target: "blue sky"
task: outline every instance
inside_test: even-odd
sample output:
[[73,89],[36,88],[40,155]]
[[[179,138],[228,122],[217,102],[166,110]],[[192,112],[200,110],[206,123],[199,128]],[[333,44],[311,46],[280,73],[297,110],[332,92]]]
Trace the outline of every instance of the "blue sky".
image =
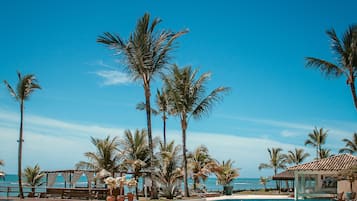
[[[210,116],[199,121],[190,121],[187,142],[190,149],[202,144],[207,145],[212,155],[220,160],[232,159],[241,170],[241,177],[254,177],[271,174],[272,170],[258,171],[258,164],[268,160],[267,147],[281,147],[286,151],[299,147],[303,147],[313,155],[313,150],[302,145],[308,134],[315,126],[329,129],[329,136],[325,146],[335,153],[343,146],[341,138],[350,138],[357,129],[357,114],[353,106],[351,95],[344,79],[326,79],[318,71],[304,68],[304,57],[309,56],[334,60],[325,31],[333,27],[340,36],[350,24],[356,23],[355,9],[357,2],[353,1],[261,1],[177,1],[173,3],[166,1],[92,1],[3,1],[0,10],[0,80],[7,80],[14,85],[17,81],[16,70],[26,73],[34,73],[43,89],[34,93],[26,104],[25,127],[24,166],[38,163],[44,170],[73,168],[76,161],[85,160],[83,152],[94,150],[90,143],[90,136],[102,138],[108,135],[122,135],[124,129],[145,128],[146,117],[143,112],[135,110],[135,104],[145,99],[140,83],[134,83],[123,73],[121,64],[111,50],[96,42],[96,38],[106,31],[119,33],[125,39],[135,27],[137,19],[146,12],[163,20],[159,27],[176,31],[188,28],[190,32],[180,38],[171,63],[176,63],[181,66],[188,65],[213,73],[208,88],[212,89],[219,86],[230,86],[232,90],[222,103],[215,106]],[[5,87],[0,85],[0,159],[5,160],[4,171],[11,173],[16,173],[18,126],[19,116],[18,105],[10,96]],[[168,138],[181,142],[179,121],[171,117],[168,122]],[[161,121],[157,116],[153,121],[154,135],[161,136]],[[162,85],[158,79],[153,83],[153,91]]]

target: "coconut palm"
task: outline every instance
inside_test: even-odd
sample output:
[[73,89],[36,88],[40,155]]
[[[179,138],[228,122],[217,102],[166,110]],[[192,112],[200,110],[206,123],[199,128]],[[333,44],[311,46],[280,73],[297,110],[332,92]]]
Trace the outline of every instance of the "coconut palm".
[[205,145],[201,145],[198,147],[192,152],[188,154],[188,165],[189,169],[192,173],[193,183],[193,189],[196,190],[198,185],[200,184],[200,180],[205,181],[208,177],[212,170],[211,166],[213,162],[215,162],[213,158],[209,155],[208,149]]
[[191,117],[195,119],[199,119],[208,114],[212,107],[214,103],[215,103],[222,99],[222,93],[226,92],[230,89],[226,87],[219,87],[210,92],[206,97],[205,92],[205,86],[207,82],[210,77],[210,73],[205,73],[200,76],[196,79],[197,73],[198,75],[198,70],[193,70],[190,66],[179,69],[178,65],[173,65],[172,72],[168,75],[163,77],[165,84],[166,89],[168,93],[169,101],[172,114],[179,117],[180,119],[182,131],[182,137],[184,172],[184,188],[185,196],[188,197],[189,195],[187,177],[186,137],[186,131],[188,127],[188,123]]
[[[151,123],[151,109],[150,98],[151,80],[158,74],[163,71],[170,58],[170,54],[173,48],[174,41],[183,34],[188,31],[181,31],[176,33],[165,30],[158,32],[155,31],[156,26],[162,21],[156,17],[150,24],[150,14],[145,13],[143,17],[138,20],[136,28],[134,32],[132,32],[128,40],[126,41],[117,34],[106,32],[101,36],[98,37],[97,42],[107,45],[110,48],[115,50],[121,57],[124,61],[126,63],[125,70],[127,70],[134,80],[141,80],[144,89],[146,113],[147,119],[148,141],[150,149],[150,155],[152,159],[154,157],[152,136]],[[156,188],[154,180],[152,178],[152,192],[156,192]],[[156,193],[152,193],[152,199],[157,197]],[[150,169],[154,170],[153,165]]]
[[[269,168],[274,170],[274,175],[276,175],[278,171],[278,169],[285,169],[286,167],[287,160],[285,155],[280,152],[284,151],[280,148],[268,148],[269,158],[270,158],[269,163],[261,163],[258,168],[259,170]],[[279,186],[277,180],[276,183],[276,188],[279,189]]]
[[[123,151],[124,149],[124,163],[130,166],[126,168],[130,169],[134,174],[133,175],[136,181],[142,174],[142,170],[150,165],[150,150],[147,141],[146,142],[147,137],[147,133],[145,129],[140,130],[136,129],[133,134],[130,130],[125,130],[124,133],[124,137],[121,141],[120,146]],[[138,200],[138,188],[136,184],[136,190],[135,188],[137,198]]]
[[295,148],[294,151],[289,150],[287,156],[286,154],[287,159],[287,163],[292,164],[293,164],[297,165],[302,163],[306,158],[310,156],[310,154],[308,153],[304,153],[304,149],[301,149]]
[[22,145],[24,140],[23,135],[23,129],[24,109],[24,105],[25,101],[29,99],[30,95],[37,89],[41,89],[40,85],[37,82],[35,75],[31,74],[29,74],[22,76],[20,72],[17,72],[18,76],[18,81],[17,85],[16,90],[5,80],[4,82],[10,93],[15,99],[17,101],[20,103],[20,121],[19,138],[18,143],[19,141],[18,152],[18,176],[19,190],[20,198],[23,199],[24,198],[22,185]]
[[334,29],[327,30],[326,32],[331,40],[331,46],[334,53],[337,59],[337,64],[322,59],[311,57],[306,57],[306,67],[313,67],[318,69],[324,74],[329,77],[334,77],[338,78],[343,75],[347,78],[346,83],[350,88],[352,95],[355,107],[357,110],[357,98],[355,86],[355,79],[357,75],[357,25],[352,25],[347,29],[342,38],[342,40],[339,39]]
[[316,148],[316,159],[320,159],[320,153],[322,149],[322,145],[325,144],[327,136],[328,136],[328,131],[326,131],[322,128],[318,129],[315,127],[312,133],[309,133],[308,136],[309,137],[305,142],[305,146],[308,145],[312,146]]
[[331,156],[333,156],[333,154],[332,154],[330,149],[328,149],[322,148],[319,153],[320,159],[327,158]]
[[102,139],[91,137],[91,143],[96,147],[96,152],[87,152],[83,154],[88,158],[89,161],[81,161],[76,164],[76,168],[79,169],[83,168],[86,169],[93,170],[97,172],[104,170],[109,171],[113,177],[115,172],[117,172],[123,168],[120,162],[121,162],[123,156],[121,152],[120,153],[118,148],[119,144],[117,136],[111,139],[109,135],[106,138]]
[[24,169],[24,179],[27,185],[31,187],[31,195],[29,195],[29,197],[33,197],[35,194],[35,188],[44,184],[43,178],[46,174],[41,172],[40,170],[40,166],[37,164],[33,167],[31,167],[29,166]]
[[341,148],[339,151],[339,153],[348,153],[353,154],[357,152],[357,133],[356,131],[353,135],[351,140],[346,138],[342,139],[342,141],[346,143],[344,148]]
[[180,155],[181,147],[176,145],[173,140],[165,145],[161,141],[160,144],[159,151],[157,154],[158,161],[157,168],[158,168],[155,175],[155,179],[160,183],[161,189],[161,195],[169,199],[173,198],[180,187],[181,183],[180,181],[183,176],[181,166],[182,168],[182,155]]

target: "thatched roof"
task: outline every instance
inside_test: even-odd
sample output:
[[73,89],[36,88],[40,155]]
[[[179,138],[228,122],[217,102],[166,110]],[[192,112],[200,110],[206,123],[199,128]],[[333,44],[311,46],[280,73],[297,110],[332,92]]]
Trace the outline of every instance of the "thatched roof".
[[339,154],[341,155],[337,155],[322,159],[299,165],[293,166],[294,167],[289,167],[288,170],[293,171],[307,171],[305,170],[314,171],[339,171],[351,168],[352,167],[357,165],[357,157],[350,154]]
[[292,171],[287,170],[285,171],[280,173],[273,176],[272,179],[275,180],[294,180],[294,172]]

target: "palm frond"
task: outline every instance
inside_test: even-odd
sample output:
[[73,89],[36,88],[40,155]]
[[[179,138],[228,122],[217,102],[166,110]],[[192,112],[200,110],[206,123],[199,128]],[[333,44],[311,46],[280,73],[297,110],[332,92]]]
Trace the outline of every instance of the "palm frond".
[[305,59],[306,61],[306,65],[304,66],[308,67],[317,68],[327,76],[339,77],[343,74],[348,75],[343,69],[334,64],[324,60],[312,57],[306,57]]

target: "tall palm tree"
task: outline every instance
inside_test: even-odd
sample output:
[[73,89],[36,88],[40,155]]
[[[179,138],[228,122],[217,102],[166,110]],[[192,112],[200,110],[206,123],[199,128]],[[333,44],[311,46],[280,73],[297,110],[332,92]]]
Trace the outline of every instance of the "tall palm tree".
[[305,146],[308,145],[310,145],[316,148],[316,159],[321,159],[320,154],[320,153],[322,149],[322,145],[325,144],[327,136],[328,136],[328,132],[326,129],[326,131],[322,128],[318,129],[315,127],[312,133],[309,133],[308,136],[309,137],[305,142]]
[[[146,130],[140,130],[136,129],[133,134],[130,130],[125,130],[124,133],[124,137],[121,141],[120,145],[122,150],[124,150],[124,163],[128,165],[127,169],[131,169],[133,173],[133,177],[134,177],[136,181],[142,174],[142,170],[150,165],[150,150],[148,144],[146,140],[147,138],[147,134]],[[136,184],[136,190],[135,188],[137,198],[138,200],[138,187]]]
[[22,185],[22,145],[24,140],[23,135],[23,129],[24,109],[24,105],[25,101],[29,99],[30,95],[37,89],[41,89],[40,85],[37,82],[35,75],[31,74],[29,74],[22,76],[20,72],[17,72],[18,76],[18,82],[16,88],[16,92],[14,89],[5,79],[4,82],[10,93],[20,104],[20,121],[19,138],[18,143],[19,141],[18,152],[18,170],[19,190],[20,198],[23,199],[24,197]]
[[160,90],[162,91],[158,90],[157,89],[156,100],[156,105],[157,103],[159,113],[163,114],[162,115],[163,125],[163,138],[164,146],[166,146],[166,122],[169,110],[169,100],[167,94],[167,92],[163,89]]
[[157,167],[158,169],[155,174],[155,179],[160,183],[161,187],[161,195],[171,200],[180,187],[181,183],[179,182],[183,176],[181,166],[182,168],[182,155],[180,155],[181,147],[177,145],[176,146],[174,140],[164,145],[161,141],[160,144],[159,151],[157,154],[158,162]]
[[[261,163],[258,168],[259,170],[269,168],[274,170],[274,175],[276,175],[279,168],[280,169],[285,169],[286,167],[286,156],[280,152],[284,151],[280,148],[268,148],[269,158],[270,158],[269,163]],[[279,186],[277,180],[276,183],[276,188],[279,189]]]
[[33,167],[31,167],[29,166],[24,169],[24,175],[25,181],[27,184],[27,185],[31,187],[31,196],[28,197],[33,197],[35,194],[35,188],[44,184],[46,182],[41,179],[47,174],[41,172],[40,170],[40,166],[37,164]]
[[[125,70],[127,70],[134,80],[141,80],[144,90],[147,121],[148,139],[150,150],[150,155],[152,159],[154,157],[151,124],[151,108],[150,99],[151,95],[150,90],[151,89],[150,84],[152,79],[158,74],[163,71],[165,67],[168,63],[170,58],[170,54],[173,48],[173,44],[176,39],[188,31],[182,31],[175,33],[167,30],[163,30],[159,32],[155,31],[156,26],[162,21],[156,17],[150,24],[150,14],[145,13],[143,17],[138,20],[135,30],[131,34],[128,40],[126,41],[117,34],[106,32],[103,35],[98,37],[97,42],[107,45],[109,48],[113,49],[122,56],[122,58],[126,64]],[[152,192],[156,192],[156,186],[152,176]],[[157,198],[156,193],[152,193],[152,198]],[[154,171],[154,166],[151,166],[151,171]]]
[[215,162],[213,158],[209,155],[208,149],[205,145],[201,145],[198,147],[192,152],[188,154],[188,166],[191,172],[192,172],[193,182],[193,188],[195,191],[200,182],[200,180],[205,181],[208,177],[212,170],[211,167],[213,162]]
[[[168,117],[169,113],[169,104],[168,99],[167,92],[165,92],[163,88],[160,92],[160,90],[157,90],[156,97],[156,103],[157,109],[153,108],[151,108],[151,112],[153,115],[157,115],[161,114],[162,116],[161,115],[163,122],[163,141],[165,146],[166,144],[166,121]],[[143,102],[141,102],[136,105],[136,109],[141,110],[145,110],[146,108],[145,103]]]
[[331,40],[332,49],[337,59],[337,64],[322,59],[311,57],[306,57],[306,67],[313,67],[318,69],[324,74],[329,77],[335,77],[337,78],[343,76],[347,77],[346,83],[350,88],[352,95],[355,107],[357,110],[357,98],[355,86],[355,79],[357,75],[357,25],[351,25],[346,31],[343,35],[342,40],[339,39],[334,29],[327,30],[326,32]]
[[339,151],[339,153],[343,153],[347,152],[345,153],[355,154],[357,151],[357,133],[356,131],[353,135],[351,140],[346,138],[342,139],[342,141],[346,143],[344,148],[341,148]]
[[287,156],[286,154],[287,160],[288,163],[297,165],[302,163],[306,158],[310,156],[310,154],[308,153],[304,153],[304,149],[300,149],[296,148],[295,149],[294,151],[289,150]]
[[121,164],[119,162],[121,161],[122,157],[122,153],[120,153],[118,148],[119,144],[117,137],[115,137],[111,139],[110,136],[105,137],[107,138],[101,139],[91,137],[91,141],[94,146],[95,146],[96,150],[96,152],[87,152],[83,154],[88,158],[89,161],[81,161],[76,164],[76,168],[78,169],[82,168],[96,171],[97,172],[102,171],[100,170],[105,170],[109,172],[114,176],[114,173],[117,172],[123,168]]
[[214,103],[215,103],[222,99],[222,93],[230,90],[226,87],[219,87],[210,92],[206,97],[205,92],[205,86],[207,82],[210,77],[210,73],[205,73],[200,76],[196,79],[197,74],[199,70],[194,70],[189,66],[181,69],[176,65],[174,65],[171,74],[164,76],[165,86],[168,93],[169,101],[172,114],[179,117],[181,121],[182,135],[183,156],[184,170],[184,188],[185,196],[189,198],[188,183],[187,178],[186,135],[186,131],[188,127],[188,123],[191,117],[195,119],[199,119],[208,114],[212,107]]

